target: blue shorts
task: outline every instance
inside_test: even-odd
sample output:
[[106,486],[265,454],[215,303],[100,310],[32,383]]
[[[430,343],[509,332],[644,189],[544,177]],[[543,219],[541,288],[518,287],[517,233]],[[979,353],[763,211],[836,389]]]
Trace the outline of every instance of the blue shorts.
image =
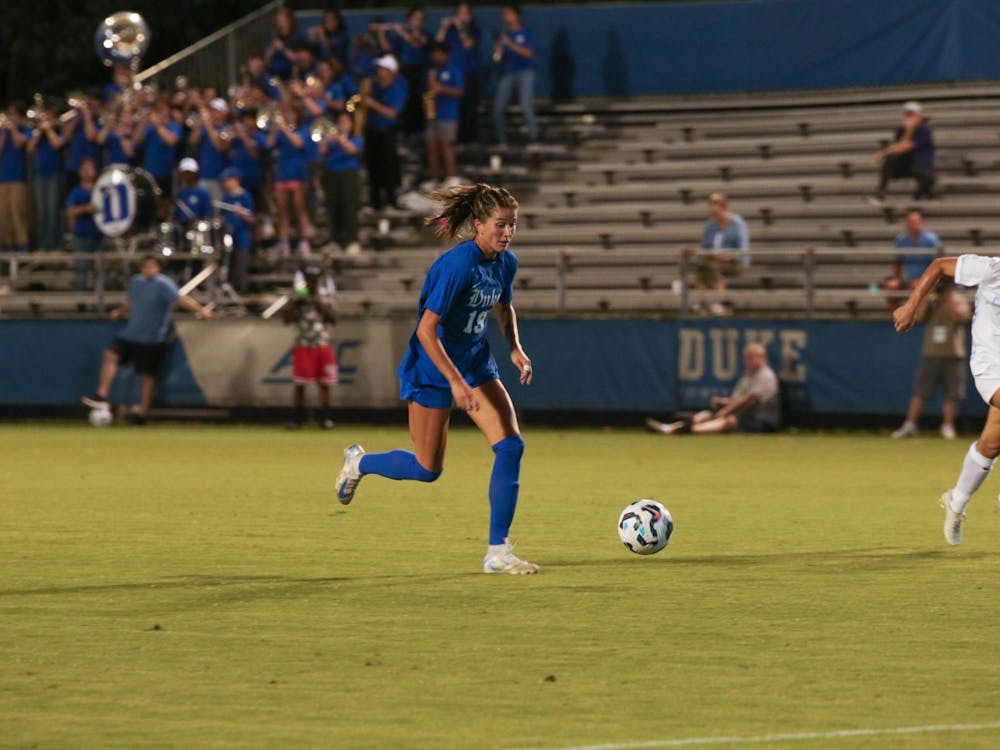
[[[400,396],[402,400],[411,401],[428,408],[447,409],[452,407],[453,399],[451,390],[443,376],[432,363],[414,338],[397,371],[400,381]],[[454,351],[449,353],[462,376],[471,387],[476,388],[490,381],[499,379],[498,367],[487,343],[484,339],[480,344],[458,357]]]

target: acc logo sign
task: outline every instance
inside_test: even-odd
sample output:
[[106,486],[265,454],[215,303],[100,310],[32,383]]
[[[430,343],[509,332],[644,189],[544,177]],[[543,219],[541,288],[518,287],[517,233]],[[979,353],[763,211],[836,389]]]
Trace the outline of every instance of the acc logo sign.
[[91,202],[95,209],[94,220],[101,232],[107,236],[117,237],[128,231],[136,215],[137,196],[135,187],[127,171],[117,166],[111,166],[104,170],[98,179],[92,192]]

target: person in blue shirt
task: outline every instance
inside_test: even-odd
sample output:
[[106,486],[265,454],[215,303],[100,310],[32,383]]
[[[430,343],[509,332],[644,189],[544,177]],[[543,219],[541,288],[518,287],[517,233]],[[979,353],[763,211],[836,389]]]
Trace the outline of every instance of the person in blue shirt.
[[132,420],[135,424],[145,424],[154,395],[156,378],[168,350],[168,335],[171,329],[171,314],[175,305],[195,313],[201,320],[211,318],[213,313],[188,295],[181,296],[176,285],[169,277],[162,275],[160,261],[155,256],[147,255],[141,261],[141,272],[133,276],[129,283],[127,301],[111,312],[112,321],[128,317],[128,323],[104,354],[98,388],[94,394],[83,397],[82,402],[94,409],[110,409],[108,397],[119,366],[131,363],[142,382],[140,405]]
[[293,211],[298,220],[299,236],[298,251],[301,256],[310,255],[310,241],[313,231],[307,208],[306,196],[309,183],[309,160],[311,153],[311,135],[309,127],[302,124],[301,107],[296,103],[281,106],[281,116],[275,119],[267,136],[267,149],[274,151],[274,199],[278,217],[278,251],[283,255],[290,255],[291,215]]
[[180,184],[175,198],[174,221],[184,227],[196,221],[210,219],[215,214],[211,196],[207,189],[199,184],[199,164],[195,159],[188,157],[181,160],[179,167],[179,180]]
[[227,125],[229,110],[227,102],[218,96],[207,102],[200,100],[199,113],[199,124],[190,132],[189,143],[195,150],[197,160],[199,164],[201,185],[207,190],[214,200],[221,199],[222,190],[220,180],[221,173],[228,165],[230,141],[223,137],[227,132]]
[[363,137],[353,134],[353,117],[347,113],[342,113],[336,118],[337,132],[319,143],[319,151],[323,161],[321,179],[332,240],[349,254],[354,255],[359,254],[361,249],[358,240],[358,212],[360,208],[360,163],[363,147]]
[[[890,275],[882,285],[883,290],[890,292],[912,289],[918,280],[937,255],[937,253],[911,253],[901,252],[895,256]],[[894,243],[895,248],[902,250],[939,249],[942,245],[939,236],[934,232],[926,228],[924,215],[921,209],[915,207],[907,209],[904,223],[904,231],[897,236]],[[886,299],[889,310],[894,311],[903,301],[903,297],[888,295]]]
[[508,537],[518,498],[520,465],[524,447],[511,398],[499,379],[498,367],[486,339],[487,317],[493,312],[506,339],[522,385],[532,382],[532,363],[522,348],[512,298],[518,260],[509,248],[516,226],[518,201],[505,189],[480,183],[439,191],[431,196],[442,204],[441,212],[426,221],[451,239],[468,229],[474,231],[474,238],[460,243],[437,259],[428,272],[420,295],[417,325],[398,370],[401,398],[408,402],[410,433],[416,450],[366,454],[359,444],[345,449],[345,460],[335,485],[338,500],[345,505],[352,501],[363,476],[371,474],[398,480],[434,481],[441,475],[452,405],[467,413],[492,446],[495,457],[488,492],[490,507],[489,540],[483,567],[485,573],[537,574],[538,566],[515,557]]
[[275,32],[265,51],[265,58],[269,72],[283,81],[287,81],[292,78],[293,70],[295,64],[293,50],[303,44],[307,43],[306,37],[300,32],[294,11],[287,7],[282,7],[277,10],[275,20]]
[[696,270],[696,289],[726,290],[725,277],[738,275],[741,266],[750,265],[749,251],[750,247],[749,231],[745,220],[739,215],[729,210],[727,195],[717,192],[709,195],[709,216],[703,228]]
[[473,16],[470,4],[466,2],[457,4],[454,16],[443,17],[435,41],[448,43],[452,61],[462,73],[464,82],[461,103],[457,139],[461,143],[478,143],[480,49],[481,31]]
[[64,151],[65,141],[57,130],[54,118],[50,112],[43,112],[27,146],[28,153],[34,156],[33,186],[38,247],[44,250],[59,250],[63,248],[62,214],[61,210],[64,178]]
[[[432,51],[432,67],[428,94],[434,97],[434,118],[427,123],[426,134],[429,173],[432,180],[439,180],[447,176],[446,185],[458,184],[455,149],[460,111],[460,104],[464,88],[464,76],[460,68],[451,61],[451,55],[447,43],[435,41]],[[445,172],[442,176],[442,161]]]
[[325,85],[323,92],[327,113],[336,114],[344,111],[346,104],[350,97],[358,93],[358,84],[346,71],[342,64],[336,58],[320,63],[318,67],[319,74]]
[[349,32],[341,12],[335,9],[327,9],[323,12],[321,24],[309,30],[309,39],[313,46],[317,58],[323,61],[338,60],[342,66],[346,65],[350,41]]
[[538,130],[533,106],[536,44],[532,32],[523,25],[520,7],[516,5],[505,5],[502,10],[504,30],[498,39],[494,52],[494,61],[499,62],[501,70],[494,101],[493,118],[498,143],[506,144],[505,110],[516,89],[531,141],[538,141]]
[[426,13],[423,8],[413,7],[408,10],[405,24],[397,23],[392,25],[393,35],[391,41],[394,54],[399,64],[401,75],[406,82],[408,90],[408,97],[400,118],[399,124],[401,132],[408,136],[416,135],[422,133],[425,127],[422,97],[427,88],[430,35],[425,28]]
[[277,84],[281,80],[268,71],[264,56],[259,54],[252,54],[247,59],[247,64],[248,87],[257,88],[268,100],[278,101],[281,97],[281,90]]
[[104,156],[103,163],[109,165],[113,164],[130,165],[134,163],[136,155],[136,130],[135,115],[130,108],[125,107],[115,116],[109,116],[105,118],[97,136],[97,141],[104,149]]
[[88,279],[93,266],[91,256],[100,249],[103,237],[94,220],[95,207],[92,201],[92,193],[96,177],[96,165],[92,159],[84,159],[80,166],[79,182],[69,193],[65,203],[66,209],[66,222],[72,231],[74,256],[74,290],[83,291],[93,288]]
[[64,139],[68,142],[65,166],[69,185],[73,186],[78,177],[80,164],[85,157],[94,160],[99,170],[101,165],[101,147],[97,142],[100,125],[96,113],[100,109],[95,97],[85,97],[73,111],[62,133]]
[[889,180],[911,177],[917,182],[912,199],[932,198],[936,180],[935,169],[935,148],[932,128],[924,115],[922,106],[917,101],[908,101],[903,108],[903,123],[895,128],[893,143],[875,153],[873,159],[880,170],[880,178],[877,190],[868,200],[874,205],[881,205],[884,201]]
[[371,207],[377,211],[388,205],[394,205],[402,177],[397,141],[399,120],[408,96],[407,84],[399,74],[398,61],[392,55],[384,55],[376,60],[376,75],[370,96],[366,98],[364,103],[368,111],[364,135],[366,164],[368,172]]
[[253,243],[253,229],[256,222],[253,199],[250,194],[241,184],[241,174],[237,168],[229,167],[221,173],[223,193],[220,214],[225,228],[232,241],[229,281],[239,294],[245,294],[247,287],[247,280]]
[[0,245],[3,249],[24,252],[28,249],[29,204],[27,180],[27,163],[26,152],[31,133],[27,127],[17,124],[24,116],[15,105],[7,107],[6,113],[13,126],[0,128]]
[[263,206],[263,174],[262,161],[266,148],[266,134],[259,129],[255,112],[250,111],[239,113],[233,127],[233,137],[230,144],[230,164],[240,173],[240,183],[249,192],[255,207]]
[[172,119],[169,101],[160,98],[154,105],[147,124],[140,127],[135,141],[144,146],[143,167],[156,181],[161,193],[160,217],[164,219],[169,215],[173,197],[173,175],[176,162],[178,146],[183,132],[181,125]]

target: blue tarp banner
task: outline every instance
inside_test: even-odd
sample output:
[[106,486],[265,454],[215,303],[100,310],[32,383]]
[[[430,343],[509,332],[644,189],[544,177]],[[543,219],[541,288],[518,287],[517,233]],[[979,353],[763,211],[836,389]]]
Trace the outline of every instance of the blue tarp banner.
[[[991,0],[758,0],[754,1],[693,3],[527,6],[523,20],[537,37],[537,95],[556,98],[720,92],[742,92],[993,79],[1000,78],[1000,55],[996,55],[996,41],[1000,36],[1000,3]],[[490,78],[497,72],[489,59],[500,27],[500,6],[485,6],[474,10],[483,32],[482,67]],[[375,12],[349,11],[345,15],[352,36],[362,31],[371,17],[402,21],[403,9],[386,9]],[[427,28],[436,32],[441,18],[452,10],[429,10]],[[301,14],[304,27],[318,22],[318,14]]]
[[[519,408],[533,409],[663,413],[706,406],[712,396],[727,394],[742,371],[741,351],[748,342],[764,343],[771,364],[783,381],[788,409],[797,413],[901,414],[906,411],[922,339],[920,330],[899,336],[887,322],[780,321],[724,318],[688,320],[606,319],[521,319],[522,343],[534,363],[535,377],[531,386],[520,386],[500,332],[491,324],[489,337],[505,383]],[[171,406],[274,406],[289,404],[291,379],[288,365],[293,333],[277,322],[246,319],[179,323],[178,335],[161,382],[161,403]],[[72,406],[95,389],[102,355],[119,326],[105,321],[0,321],[0,405]],[[408,319],[364,321],[344,321],[333,330],[345,378],[333,394],[336,404],[361,408],[399,405],[394,373],[413,323]],[[126,368],[112,395],[115,400],[135,400],[139,381]],[[982,416],[986,409],[970,382],[961,413]]]

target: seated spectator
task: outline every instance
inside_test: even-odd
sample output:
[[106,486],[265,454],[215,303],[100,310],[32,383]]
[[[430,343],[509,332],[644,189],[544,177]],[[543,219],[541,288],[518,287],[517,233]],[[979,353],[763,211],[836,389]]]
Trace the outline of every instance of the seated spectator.
[[31,133],[29,129],[21,124],[24,114],[16,105],[10,105],[5,112],[8,122],[0,126],[0,245],[3,249],[24,252],[28,250],[29,206],[26,151]]
[[745,373],[737,382],[729,397],[716,397],[711,400],[711,409],[699,412],[691,419],[664,423],[650,418],[646,420],[647,427],[652,431],[664,434],[681,434],[687,432],[698,434],[707,434],[731,432],[766,433],[774,432],[779,428],[781,415],[780,386],[776,373],[768,366],[766,351],[762,344],[752,343],[744,347],[743,354]]
[[96,209],[92,201],[92,192],[96,177],[96,165],[92,159],[86,158],[81,162],[78,183],[70,192],[66,200],[66,223],[71,229],[73,237],[74,265],[74,291],[84,291],[94,287],[89,277],[93,266],[91,256],[100,249],[103,237],[93,218]]
[[501,70],[494,101],[493,118],[498,143],[506,144],[505,110],[516,88],[519,101],[528,130],[529,140],[538,141],[538,130],[533,106],[536,46],[532,32],[523,26],[520,5],[506,4],[502,11],[504,29],[494,50],[493,60],[500,64]]
[[183,158],[179,165],[179,179],[180,185],[177,191],[175,205],[174,221],[183,226],[199,220],[210,219],[214,214],[214,208],[212,204],[212,198],[208,190],[199,184],[199,165],[196,159],[190,158]]
[[220,214],[227,232],[232,239],[232,251],[230,263],[230,282],[238,294],[245,294],[247,287],[247,280],[253,243],[253,227],[256,220],[253,200],[250,194],[241,184],[241,175],[238,169],[230,167],[222,172],[223,204]]
[[64,157],[65,141],[57,130],[58,123],[50,112],[43,110],[26,149],[34,157],[33,182],[34,201],[38,248],[45,250],[58,250],[63,248],[62,214]]
[[457,175],[455,146],[456,142],[461,99],[464,85],[463,73],[457,65],[453,63],[447,42],[434,42],[432,50],[432,67],[428,95],[433,97],[434,117],[426,123],[426,136],[429,174],[432,181],[440,181],[445,178],[445,186],[457,185],[461,182]]
[[[885,282],[883,288],[892,291],[911,288],[934,259],[935,255],[930,253],[900,253],[894,258],[891,276]],[[896,249],[932,249],[941,247],[941,242],[937,234],[925,227],[923,212],[917,208],[911,208],[907,210],[903,232],[896,237],[895,244]],[[902,300],[895,297],[895,304],[890,304],[890,309],[894,309]]]
[[287,7],[282,7],[277,10],[275,20],[275,32],[265,51],[265,60],[269,72],[283,81],[288,81],[292,76],[294,61],[293,50],[302,44],[307,43],[305,37],[300,33],[294,11]]
[[324,61],[335,60],[342,66],[346,65],[350,39],[348,30],[341,12],[335,9],[328,9],[323,12],[321,24],[311,29],[308,37],[313,46],[317,59]]
[[353,116],[342,112],[336,119],[337,133],[319,143],[319,151],[323,158],[321,179],[332,240],[350,255],[360,254],[361,249],[358,240],[358,213],[360,206],[360,161],[363,144],[362,136],[353,134]]
[[717,192],[709,196],[709,217],[704,225],[696,268],[696,289],[726,290],[725,277],[737,276],[741,266],[749,266],[749,230],[743,218],[729,210],[727,195]]
[[913,199],[932,198],[935,181],[935,149],[933,131],[918,102],[910,101],[903,106],[903,123],[894,130],[894,143],[872,155],[875,164],[880,167],[880,179],[877,191],[868,199],[874,205],[883,205],[889,180],[911,177],[917,181]]

